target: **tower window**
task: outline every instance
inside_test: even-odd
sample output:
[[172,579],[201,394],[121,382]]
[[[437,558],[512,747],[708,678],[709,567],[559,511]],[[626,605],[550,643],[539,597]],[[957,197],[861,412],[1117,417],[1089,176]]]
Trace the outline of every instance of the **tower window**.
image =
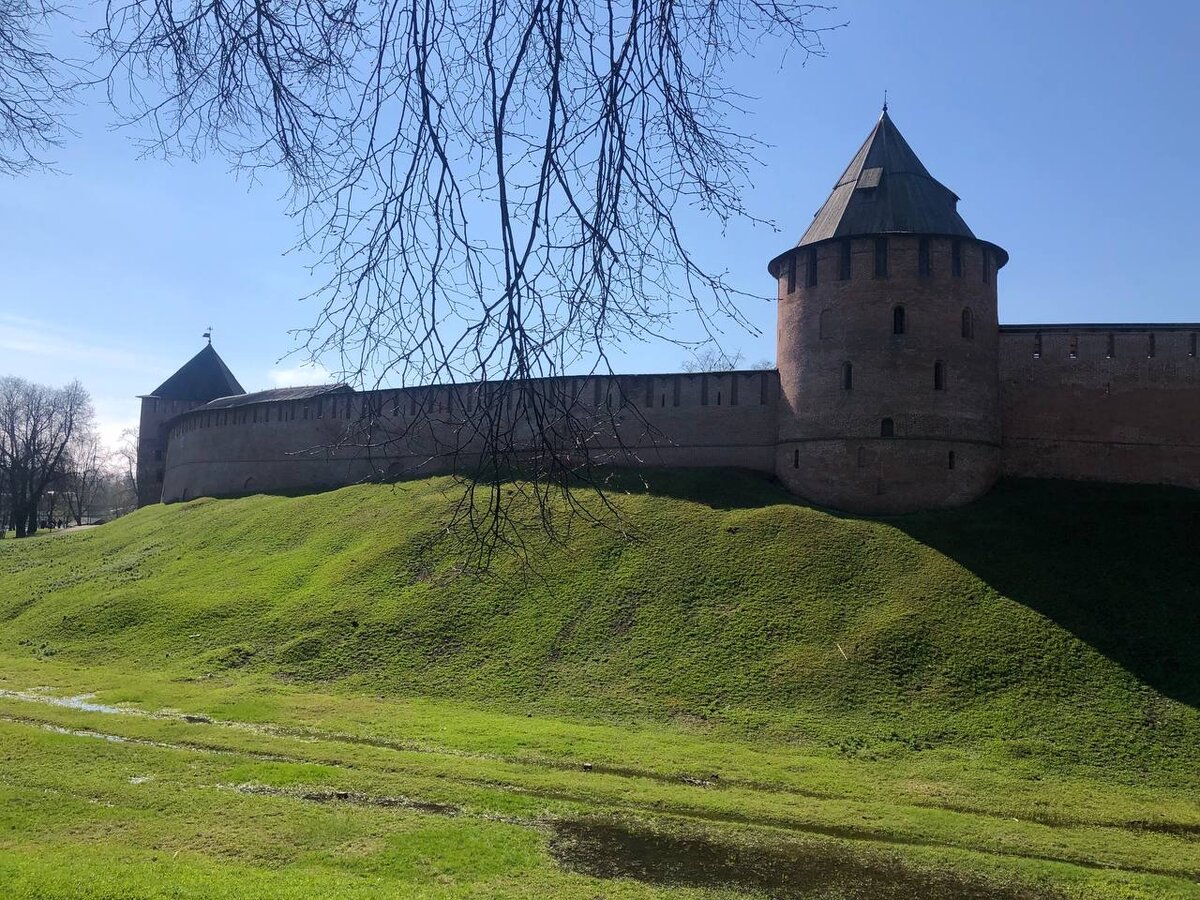
[[826,339],[831,337],[831,321],[832,311],[829,309],[823,309],[819,315],[819,339]]
[[956,460],[955,451],[948,451],[948,469],[952,470],[955,469],[956,464]]
[[815,247],[810,249],[807,255],[806,282],[806,286],[811,287],[818,285],[817,250]]
[[874,244],[875,277],[887,277],[888,273],[888,242],[886,237],[876,237]]
[[1042,355],[1043,345],[1041,333],[1037,333],[1035,336],[1033,356],[1034,359],[1040,359]]
[[1078,336],[1072,335],[1069,339],[1069,359],[1078,359]]
[[880,434],[882,438],[890,438],[894,437],[894,423],[892,418],[889,417],[882,419]]
[[848,362],[843,362],[842,371],[842,388],[845,390],[851,390],[853,387],[853,370],[852,363]]
[[795,293],[796,285],[796,255],[794,252],[789,255],[787,275],[787,294]]
[[1197,354],[1197,333],[1192,332],[1190,336],[1189,352],[1188,357],[1195,358]]
[[1106,358],[1111,359],[1115,357],[1115,336],[1110,332],[1107,337]]
[[799,450],[795,448],[793,458],[793,468],[799,469]]
[[945,369],[943,361],[936,361],[934,367],[934,389],[940,391],[945,389]]
[[952,241],[952,275],[955,277],[962,277],[962,242],[958,240]]
[[851,241],[845,240],[841,243],[840,252],[840,280],[850,280],[851,276]]
[[893,335],[902,335],[906,333],[906,317],[905,308],[901,305],[896,305],[893,310]]
[[1154,358],[1156,354],[1156,335],[1152,333],[1148,335],[1148,341],[1147,358]]
[[981,252],[981,278],[984,283],[990,283],[990,278],[991,262],[990,253],[985,247]]
[[973,311],[969,308],[964,308],[961,315],[961,331],[963,339],[973,339],[974,333]]
[[918,250],[918,268],[920,276],[929,276],[931,273],[930,260],[930,247],[928,238],[923,237],[919,239]]

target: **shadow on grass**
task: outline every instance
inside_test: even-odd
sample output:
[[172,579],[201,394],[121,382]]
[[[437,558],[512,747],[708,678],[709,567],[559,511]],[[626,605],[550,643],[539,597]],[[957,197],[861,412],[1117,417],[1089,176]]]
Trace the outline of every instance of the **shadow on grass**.
[[801,504],[801,500],[788,492],[773,475],[748,469],[728,468],[689,469],[604,469],[596,473],[592,482],[606,491],[667,497],[700,504],[719,510],[756,508],[781,504]]
[[896,517],[888,522],[924,544],[957,561],[1001,593],[1054,621],[1162,694],[1196,708],[1200,703],[1200,492],[1172,487],[1098,484],[1043,480],[1004,480],[985,498],[961,509]]

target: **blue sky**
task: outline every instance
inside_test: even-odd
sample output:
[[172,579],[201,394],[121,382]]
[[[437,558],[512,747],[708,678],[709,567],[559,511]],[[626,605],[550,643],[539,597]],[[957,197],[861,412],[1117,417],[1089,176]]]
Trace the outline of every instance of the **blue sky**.
[[[727,332],[723,343],[753,359],[773,358],[774,307],[765,262],[796,241],[876,119],[885,87],[893,119],[934,176],[961,196],[959,210],[976,234],[1008,249],[1012,260],[999,279],[1001,322],[1199,321],[1200,299],[1196,284],[1200,221],[1194,212],[1200,184],[1194,149],[1199,145],[1200,3],[1034,2],[995,3],[924,0],[919,3],[847,2],[821,21],[848,23],[826,37],[828,56],[806,63],[767,40],[754,56],[731,62],[730,83],[757,97],[740,126],[766,144],[747,196],[748,209],[779,228],[734,224],[724,233],[703,219],[690,223],[699,253],[762,301],[746,301],[746,313],[761,333]],[[288,253],[297,235],[285,212],[282,181],[240,182],[222,161],[140,160],[130,135],[109,130],[110,117],[97,95],[74,109],[71,124],[78,133],[54,156],[61,173],[27,176],[5,182],[0,230],[0,371],[55,384],[77,377],[92,391],[105,434],[112,439],[137,419],[136,395],[151,390],[202,346],[200,334],[212,324],[216,347],[248,390],[321,379],[297,369],[290,330],[308,325],[316,310],[299,299],[319,285],[301,253]],[[635,345],[613,359],[623,372],[675,369],[686,354],[673,346]]]

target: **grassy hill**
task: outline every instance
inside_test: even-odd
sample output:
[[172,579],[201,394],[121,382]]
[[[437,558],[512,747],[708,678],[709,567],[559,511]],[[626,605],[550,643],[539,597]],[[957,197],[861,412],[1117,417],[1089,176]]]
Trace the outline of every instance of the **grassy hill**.
[[565,544],[549,544],[531,529],[526,561],[501,553],[489,574],[473,573],[444,534],[452,481],[439,479],[297,497],[254,497],[153,507],[93,530],[0,542],[0,893],[6,897],[556,897],[1103,898],[1200,897],[1200,559],[1200,494],[1178,489],[1012,481],[966,509],[877,520],[842,516],[800,504],[768,480],[743,472],[653,472],[616,483],[620,529],[576,521]]
[[1195,766],[1200,760],[1200,552],[1200,495],[1185,490],[1011,481],[968,509],[880,520],[846,518],[799,504],[765,479],[733,472],[652,474],[651,491],[618,495],[618,507],[633,537],[580,523],[565,546],[540,545],[532,574],[502,557],[491,575],[464,574],[450,545],[433,542],[445,515],[447,480],[352,488],[306,497],[257,497],[153,507],[94,531],[0,545],[0,650],[99,663],[119,660],[191,677],[237,669],[307,682],[341,681],[350,690],[495,702],[523,710],[632,720],[673,718],[777,738],[824,743],[849,753],[876,754],[950,743],[982,742],[1015,754],[1136,771]]

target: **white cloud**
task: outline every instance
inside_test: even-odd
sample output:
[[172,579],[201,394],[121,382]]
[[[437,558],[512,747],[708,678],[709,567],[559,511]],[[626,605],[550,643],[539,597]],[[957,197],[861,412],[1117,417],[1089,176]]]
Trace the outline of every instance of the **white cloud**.
[[127,350],[69,335],[59,326],[25,317],[0,312],[0,351],[52,358],[60,362],[71,361],[88,361],[100,363],[111,368],[142,372],[150,368],[144,351]]
[[274,368],[268,374],[269,381],[276,387],[291,387],[324,384],[330,383],[332,379],[331,374],[321,363],[312,363],[306,362],[290,368]]

